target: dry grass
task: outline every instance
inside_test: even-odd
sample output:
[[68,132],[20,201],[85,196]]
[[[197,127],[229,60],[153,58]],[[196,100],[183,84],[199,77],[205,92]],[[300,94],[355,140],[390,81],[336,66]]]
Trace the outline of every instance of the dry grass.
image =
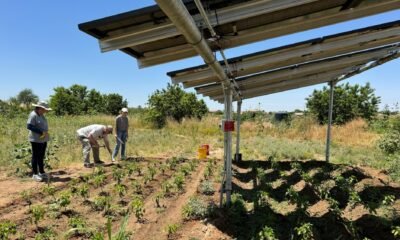
[[[262,133],[264,135],[271,136],[277,138],[283,138],[299,140],[326,142],[326,136],[327,126],[318,124],[311,118],[305,117],[303,118],[295,118],[290,125],[282,124],[272,124],[268,122],[264,122],[263,124],[251,122],[245,122],[242,126],[243,134],[250,136]],[[356,119],[344,125],[332,127],[332,142],[339,145],[353,147],[370,147],[375,145],[375,141],[379,138],[379,134],[373,132],[368,129],[368,124],[362,119]]]
[[[145,122],[140,115],[130,116],[129,139],[127,145],[127,152],[128,156],[164,157],[179,156],[192,158],[197,156],[197,149],[202,144],[210,144],[212,157],[222,158],[223,138],[222,132],[219,128],[220,118],[215,116],[208,116],[201,121],[194,119],[184,120],[181,124],[169,120],[164,129],[151,129],[149,124]],[[308,117],[293,120],[290,126],[283,124],[272,124],[268,122],[244,122],[241,128],[241,151],[246,159],[267,159],[268,157],[297,159],[320,158],[324,153],[324,147],[326,135],[326,126],[321,126]],[[355,162],[367,162],[376,157],[377,152],[374,141],[380,136],[368,130],[366,122],[360,120],[355,120],[343,126],[333,126],[333,158],[340,162],[352,157]],[[59,166],[67,166],[73,163],[81,163],[81,146],[75,135],[78,128],[91,124],[114,124],[114,116],[68,116],[62,117],[48,116],[50,128],[50,134],[60,147],[57,155],[60,160]],[[12,121],[0,117],[0,123],[8,127],[0,130],[0,165],[6,168],[12,168],[9,160],[13,158],[12,153],[15,144],[27,142],[26,118],[17,118]],[[108,151],[101,150],[101,158],[105,161],[109,161]],[[235,134],[233,134],[233,149],[235,149]],[[111,138],[112,148],[115,143],[115,139]]]

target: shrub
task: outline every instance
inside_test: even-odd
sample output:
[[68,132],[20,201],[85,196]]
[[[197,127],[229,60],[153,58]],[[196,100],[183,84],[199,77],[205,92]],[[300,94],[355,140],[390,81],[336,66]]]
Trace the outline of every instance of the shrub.
[[201,219],[207,217],[209,214],[209,208],[207,204],[199,198],[197,197],[191,197],[186,205],[183,206],[183,217],[188,220],[193,219]]
[[213,195],[215,191],[214,188],[213,183],[211,181],[205,180],[206,181],[202,181],[199,187],[199,192],[205,195]]
[[388,132],[383,135],[378,142],[378,146],[384,153],[389,154],[393,154],[399,152],[400,152],[400,131],[394,130],[388,130]]

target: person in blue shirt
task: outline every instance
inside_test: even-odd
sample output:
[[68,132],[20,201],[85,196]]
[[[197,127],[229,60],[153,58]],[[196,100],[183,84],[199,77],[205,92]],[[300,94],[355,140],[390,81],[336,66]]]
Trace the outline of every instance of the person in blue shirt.
[[41,101],[36,104],[32,104],[35,108],[29,115],[27,123],[27,129],[29,130],[29,134],[28,139],[31,144],[32,148],[32,156],[31,165],[33,174],[32,179],[40,181],[49,177],[44,170],[44,159],[47,146],[47,142],[49,141],[48,125],[47,120],[44,115],[51,110],[46,102]]

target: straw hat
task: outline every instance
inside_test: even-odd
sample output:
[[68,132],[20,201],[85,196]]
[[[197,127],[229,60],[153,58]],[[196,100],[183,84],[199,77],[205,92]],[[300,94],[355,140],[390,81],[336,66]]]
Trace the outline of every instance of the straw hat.
[[48,111],[52,110],[49,106],[47,102],[43,101],[41,101],[36,104],[32,104],[32,106],[37,107],[43,108],[44,109]]

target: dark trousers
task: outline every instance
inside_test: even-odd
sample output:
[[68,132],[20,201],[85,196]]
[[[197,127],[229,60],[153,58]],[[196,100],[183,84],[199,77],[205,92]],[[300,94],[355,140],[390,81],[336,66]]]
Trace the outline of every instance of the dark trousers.
[[34,174],[38,174],[38,167],[39,169],[39,173],[44,173],[44,160],[47,144],[47,142],[43,143],[41,143],[31,142],[32,148],[32,158],[31,163],[32,169]]

